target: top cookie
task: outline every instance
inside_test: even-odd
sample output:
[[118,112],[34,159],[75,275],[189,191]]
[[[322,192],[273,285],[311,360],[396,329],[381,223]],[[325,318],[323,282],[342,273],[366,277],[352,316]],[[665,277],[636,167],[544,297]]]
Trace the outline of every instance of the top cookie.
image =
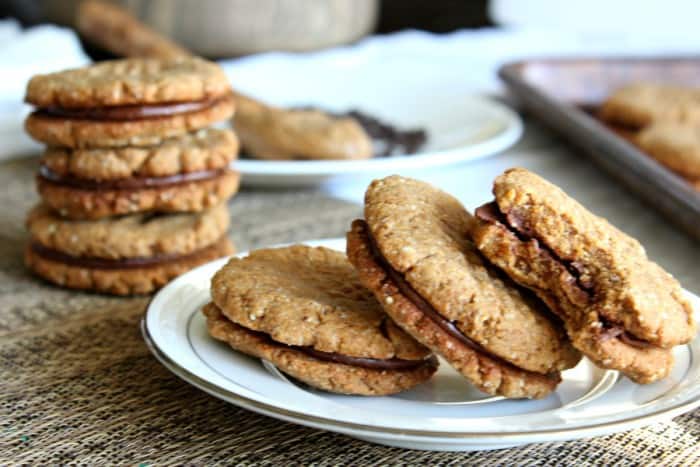
[[577,270],[579,284],[592,284],[595,295],[595,304],[584,308],[589,312],[595,312],[614,323],[619,323],[635,336],[658,346],[666,348],[686,342],[694,333],[690,306],[683,297],[678,282],[655,263],[648,260],[644,248],[634,239],[620,231],[603,219],[593,214],[557,187],[527,170],[515,168],[507,171],[495,180],[494,193],[500,211],[507,214],[512,223],[516,222],[520,231],[525,232],[553,251],[561,260],[569,263]]
[[652,83],[635,83],[623,87],[615,91],[602,106],[600,113],[601,118],[612,123],[635,128],[640,128],[660,120],[691,123],[700,123],[700,89]]
[[343,254],[334,250],[297,245],[285,248],[257,250],[244,258],[234,258],[213,276],[211,293],[213,301],[228,319],[248,329],[267,333],[274,341],[295,346],[308,346],[318,351],[341,354],[345,356],[379,359],[395,358],[417,360],[429,356],[429,351],[416,342],[397,327],[384,313],[372,294],[361,285],[354,269]]
[[38,107],[81,108],[165,103],[210,100],[230,93],[230,86],[227,78],[223,71],[217,64],[195,57],[181,57],[170,60],[163,60],[142,58],[105,61],[88,67],[35,76],[30,81],[27,87],[25,101]]
[[477,343],[488,352],[527,370],[545,373],[565,368],[578,361],[578,356],[565,339],[562,329],[553,323],[543,305],[524,296],[514,284],[502,280],[494,268],[484,262],[469,237],[473,219],[455,198],[423,182],[396,176],[372,182],[365,195],[365,219],[371,234],[385,260],[438,312],[452,322],[465,335]]

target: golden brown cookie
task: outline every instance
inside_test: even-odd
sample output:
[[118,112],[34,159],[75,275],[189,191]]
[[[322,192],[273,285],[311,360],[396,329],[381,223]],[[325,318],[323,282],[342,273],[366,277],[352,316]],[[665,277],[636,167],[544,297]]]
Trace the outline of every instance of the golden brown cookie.
[[90,41],[117,55],[131,57],[149,57],[170,59],[190,55],[187,51],[180,47],[170,40],[144,24],[126,10],[111,2],[99,0],[87,0],[81,2],[78,8],[76,23],[77,30]]
[[354,119],[347,117],[336,117],[319,110],[307,109],[285,109],[269,106],[241,94],[236,94],[236,112],[233,123],[244,147],[251,156],[261,159],[308,159],[312,160],[335,159],[366,159],[372,157],[373,153],[372,141],[365,131]]
[[634,141],[643,151],[653,157],[661,163],[677,173],[687,178],[692,179],[700,178],[700,126],[660,121],[647,126],[638,133]]
[[76,149],[53,147],[47,148],[40,161],[43,166],[59,176],[101,181],[143,177],[161,177],[184,173],[216,170],[224,168],[237,158],[239,146],[237,138],[231,130],[210,128],[168,139],[155,146],[110,148]]
[[[158,106],[133,106],[134,113],[119,114],[119,118],[113,118],[109,116],[110,111],[116,109],[120,111],[128,107],[99,108],[94,112],[87,110],[84,117],[80,111],[74,112],[38,110],[29,115],[25,122],[25,129],[33,138],[50,146],[60,146],[72,148],[89,148],[135,146],[151,146],[161,144],[164,139],[174,137],[204,128],[216,122],[230,118],[234,109],[233,99],[229,94],[211,100]],[[148,108],[161,108],[151,116],[139,117]],[[103,111],[107,112],[107,116],[100,116]]]
[[654,122],[661,121],[671,121],[679,123],[700,124],[700,89],[667,84],[645,83],[634,83],[622,87],[615,91],[604,103],[600,111],[600,117],[611,123],[632,128],[641,128]]
[[30,211],[26,222],[32,241],[47,249],[56,250],[71,256],[97,258],[113,260],[164,255],[187,255],[213,244],[225,234],[229,226],[230,216],[226,205],[222,204],[197,213],[163,214],[137,214],[91,221],[72,221],[59,216],[43,202]]
[[355,221],[348,235],[348,257],[357,270],[364,285],[372,290],[388,315],[407,332],[445,359],[484,392],[512,397],[543,397],[552,391],[560,380],[559,371],[574,366],[581,357],[571,346],[559,324],[551,318],[541,303],[498,275],[495,269],[483,261],[468,235],[473,219],[456,199],[424,182],[396,176],[372,182],[365,195],[365,221]]
[[370,292],[362,287],[353,268],[342,253],[327,249],[297,245],[285,248],[258,250],[243,258],[234,258],[213,276],[211,290],[213,303],[205,310],[212,335],[245,353],[270,360],[282,371],[313,386],[324,390],[348,394],[371,395],[391,394],[414,386],[430,378],[437,368],[437,362],[426,349],[397,327],[384,313]]
[[[221,229],[220,213],[216,211],[200,215],[183,215],[179,221],[171,219],[177,216],[149,218],[141,215],[113,220],[114,231],[103,223],[92,227],[89,222],[73,221],[74,234],[70,234],[71,222],[58,219],[51,225],[50,214],[45,214],[44,207],[40,207],[32,213],[28,222],[32,237],[25,251],[25,263],[34,273],[50,282],[63,287],[120,295],[146,294],[155,291],[177,276],[199,265],[234,252],[233,247],[225,234],[211,240],[211,231]],[[87,246],[80,243],[90,231],[103,235],[104,245],[100,246],[97,239],[87,240]],[[138,245],[127,245],[137,233],[144,236]],[[160,230],[164,239],[160,244],[153,234]],[[124,237],[120,236],[128,226],[135,230]],[[198,221],[207,224],[218,224],[205,226],[198,225]],[[142,257],[141,252],[152,252]],[[114,247],[113,251],[109,249],[109,245]],[[149,227],[152,222],[155,228]]]
[[494,186],[495,201],[478,209],[474,237],[480,252],[518,283],[531,289],[563,320],[574,346],[603,368],[618,369],[637,382],[648,383],[666,377],[672,366],[671,348],[689,341],[696,333],[691,311],[676,280],[655,263],[649,261],[643,248],[637,241],[618,230],[603,219],[592,214],[557,187],[525,169],[510,169],[496,179]]
[[222,69],[216,64],[197,57],[182,57],[177,59],[164,60],[144,58],[134,58],[100,62],[87,67],[34,76],[28,84],[25,101],[41,109],[99,109],[107,107],[139,106],[188,102],[209,101],[227,96],[231,92],[228,80]]
[[210,170],[162,177],[141,177],[99,182],[60,176],[42,167],[37,179],[37,189],[43,200],[62,216],[72,219],[98,219],[106,217],[143,212],[188,212],[199,211],[221,204],[237,192],[239,184],[239,174],[231,169]]

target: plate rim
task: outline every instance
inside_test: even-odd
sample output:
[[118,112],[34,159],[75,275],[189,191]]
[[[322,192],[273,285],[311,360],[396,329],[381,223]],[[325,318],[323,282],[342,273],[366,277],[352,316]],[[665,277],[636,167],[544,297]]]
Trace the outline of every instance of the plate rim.
[[[441,431],[368,425],[309,414],[304,412],[280,407],[242,395],[216,385],[198,376],[178,363],[159,347],[148,328],[148,317],[155,299],[169,287],[174,286],[189,275],[214,263],[249,252],[245,251],[223,258],[215,259],[185,273],[168,284],[151,299],[140,322],[141,334],[149,350],[159,362],[180,379],[211,395],[245,409],[294,423],[356,436],[364,436],[368,438],[414,440],[423,442],[438,439],[443,443],[452,444],[468,442],[472,438],[480,443],[497,445],[509,442],[530,442],[564,440],[628,430],[636,427],[670,419],[700,407],[700,394],[688,400],[679,402],[659,411],[628,418],[581,427],[566,427],[554,429],[538,429],[516,432]],[[304,241],[299,243],[320,246],[345,240],[340,237]],[[273,245],[272,247],[280,247],[285,245]]]

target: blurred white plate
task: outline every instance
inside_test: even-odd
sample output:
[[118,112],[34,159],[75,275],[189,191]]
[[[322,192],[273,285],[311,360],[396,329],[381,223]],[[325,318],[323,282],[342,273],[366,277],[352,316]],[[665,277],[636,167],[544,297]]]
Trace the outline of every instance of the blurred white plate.
[[[289,380],[274,367],[240,353],[209,337],[200,308],[210,300],[209,288],[211,276],[226,263],[226,258],[202,266],[183,275],[162,289],[153,299],[142,322],[143,335],[151,351],[172,372],[189,383],[219,398],[247,409],[283,420],[320,429],[342,433],[372,442],[414,449],[443,450],[469,450],[496,449],[536,442],[558,441],[608,434],[664,421],[700,406],[700,338],[675,349],[676,365],[668,379],[649,385],[638,385],[612,371],[600,370],[585,359],[575,368],[563,373],[563,381],[554,393],[542,400],[509,400],[487,396],[477,391],[445,363],[431,380],[409,391],[389,397],[364,397],[335,395],[314,390]],[[307,242],[344,251],[344,239]],[[687,293],[697,313],[700,308],[700,297]]]
[[417,154],[357,161],[262,161],[243,159],[235,163],[245,185],[292,186],[317,184],[330,179],[360,174],[382,176],[403,171],[451,165],[497,154],[514,144],[522,134],[523,124],[517,113],[496,100],[474,94],[468,80],[469,68],[460,69],[445,63],[454,63],[454,58],[420,54],[412,55],[400,54],[386,55],[382,50],[367,44],[302,55],[277,53],[222,63],[235,89],[275,105],[286,106],[313,106],[341,113],[355,108],[401,129],[424,128],[428,134],[427,144]]

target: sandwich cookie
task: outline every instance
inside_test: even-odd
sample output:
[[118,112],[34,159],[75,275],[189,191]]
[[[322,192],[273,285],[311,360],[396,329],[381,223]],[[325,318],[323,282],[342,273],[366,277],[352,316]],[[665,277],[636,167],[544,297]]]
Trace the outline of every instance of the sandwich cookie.
[[478,221],[474,229],[474,237],[479,250],[516,282],[531,289],[563,320],[573,345],[601,367],[619,370],[636,382],[649,384],[666,376],[673,366],[671,347],[689,342],[696,335],[692,312],[677,281],[659,266],[648,260],[644,249],[638,242],[587,210],[557,187],[525,169],[510,169],[496,179],[494,187],[495,200],[476,210]]
[[640,131],[634,141],[643,151],[678,174],[691,180],[700,180],[700,126],[668,122],[654,123]]
[[234,109],[233,96],[226,76],[218,65],[198,58],[183,57],[169,60],[145,59],[130,59],[102,62],[89,67],[36,76],[30,79],[24,101],[38,107],[25,121],[26,131],[34,138],[49,145],[75,148],[127,146],[148,146],[158,144],[164,139],[206,127],[215,122],[230,119]]
[[541,398],[553,391],[561,379],[560,371],[576,365],[581,356],[570,344],[557,319],[552,319],[543,304],[508,280],[500,277],[497,271],[483,260],[470,239],[469,232],[473,219],[455,198],[425,183],[397,176],[373,181],[365,194],[365,220],[355,220],[348,235],[347,253],[363,284],[374,293],[386,312],[400,327],[443,358],[482,391],[512,398]]
[[51,282],[64,287],[121,295],[143,294],[152,292],[180,274],[194,267],[217,258],[233,253],[233,246],[226,236],[229,223],[229,215],[225,204],[198,213],[169,215],[139,214],[96,221],[71,221],[60,217],[45,204],[40,204],[31,211],[27,220],[30,242],[25,251],[25,260],[28,267],[38,275]]
[[147,211],[170,212],[197,211],[220,204],[237,192],[239,184],[239,174],[229,168],[229,164],[237,158],[238,142],[231,130],[215,129],[206,129],[165,140],[158,146],[84,149],[48,148],[42,157],[37,182],[37,188],[44,201],[65,217],[76,219],[94,219]]
[[298,245],[284,248],[259,250],[244,258],[234,258],[213,276],[211,288],[212,302],[203,309],[210,334],[241,352],[270,361],[283,372],[311,386],[330,392],[361,395],[385,395],[400,392],[428,380],[437,369],[437,361],[430,352],[397,327],[384,313],[370,292],[361,286],[356,273],[343,254],[333,250]]
[[632,129],[638,129],[659,121],[666,121],[691,124],[700,124],[700,89],[667,84],[645,83],[634,83],[620,88],[613,93],[604,103],[600,110],[600,117],[610,123]]

